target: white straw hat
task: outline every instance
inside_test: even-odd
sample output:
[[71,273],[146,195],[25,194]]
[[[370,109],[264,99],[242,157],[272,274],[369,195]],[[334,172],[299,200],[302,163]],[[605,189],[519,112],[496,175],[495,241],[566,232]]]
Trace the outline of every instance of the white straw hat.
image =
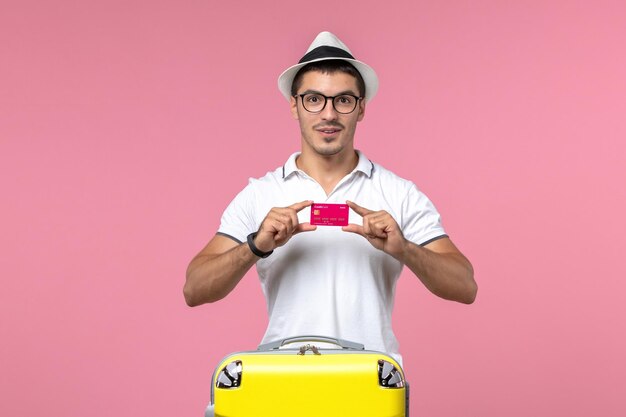
[[325,31],[318,34],[309,47],[305,55],[300,59],[299,63],[285,70],[278,78],[278,88],[288,101],[291,96],[291,89],[294,78],[300,69],[309,63],[327,60],[342,60],[350,63],[359,71],[365,83],[366,91],[365,100],[368,101],[374,97],[378,89],[378,78],[375,72],[371,67],[364,63],[355,59],[346,45],[333,34]]

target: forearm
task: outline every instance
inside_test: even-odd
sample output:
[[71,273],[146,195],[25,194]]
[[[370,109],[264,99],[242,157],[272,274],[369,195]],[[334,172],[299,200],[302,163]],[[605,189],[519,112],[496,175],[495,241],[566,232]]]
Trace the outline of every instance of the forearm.
[[441,252],[436,252],[407,241],[402,255],[400,259],[422,282],[432,293],[442,298],[469,304],[475,300],[477,288],[471,263],[459,251]]
[[195,306],[220,300],[230,293],[259,258],[253,254],[245,242],[223,253],[215,255],[198,255],[190,264],[187,270],[185,286],[183,290],[186,302],[190,306]]

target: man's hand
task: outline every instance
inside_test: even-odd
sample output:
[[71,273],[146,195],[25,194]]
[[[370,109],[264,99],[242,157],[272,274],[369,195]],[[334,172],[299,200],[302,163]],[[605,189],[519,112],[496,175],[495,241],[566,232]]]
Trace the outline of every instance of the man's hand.
[[405,239],[397,223],[387,211],[371,211],[352,202],[346,201],[350,208],[363,217],[363,226],[352,224],[341,228],[345,231],[356,233],[366,238],[374,247],[383,251],[408,266],[430,291],[442,298],[470,304],[476,298],[477,286],[473,277],[474,273],[471,264],[452,242],[449,238],[444,237],[421,247]]
[[301,232],[312,231],[318,228],[307,223],[299,223],[297,213],[303,209],[312,205],[313,201],[307,200],[282,208],[272,208],[263,221],[261,225],[254,241],[255,245],[260,251],[267,252],[271,251],[278,247],[282,246],[294,235]]
[[363,225],[361,226],[354,224],[342,227],[342,230],[359,234],[365,238],[376,248],[383,251],[388,254],[401,261],[407,241],[404,237],[400,228],[394,218],[387,212],[383,210],[379,211],[372,211],[360,206],[353,202],[347,201],[349,207],[363,218]]

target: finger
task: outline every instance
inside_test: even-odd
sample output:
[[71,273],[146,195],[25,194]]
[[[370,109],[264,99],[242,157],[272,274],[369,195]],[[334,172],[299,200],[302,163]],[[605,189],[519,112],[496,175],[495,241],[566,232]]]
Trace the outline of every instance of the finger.
[[307,222],[308,223],[304,223],[298,224],[294,231],[293,235],[303,232],[313,231],[317,229],[317,226],[311,224]]
[[368,222],[370,233],[374,236],[381,238],[386,238],[387,236],[388,223],[382,219],[377,220],[375,219]]
[[279,214],[281,217],[281,221],[287,226],[290,231],[292,231],[296,228],[299,223],[298,216],[297,218],[297,213],[294,209],[288,208],[280,209]]
[[351,209],[362,217],[370,213],[372,213],[372,211],[363,207],[362,207],[355,203],[351,201],[346,201],[347,204]]
[[282,209],[277,210],[273,211],[271,216],[272,224],[278,232],[284,228],[289,231],[293,230],[293,229],[297,224],[297,218],[295,218],[295,224],[294,221],[295,213],[292,211],[281,211]]
[[353,233],[358,234],[364,237],[366,237],[362,226],[355,224],[348,224],[347,226],[343,226],[342,229],[344,231]]
[[312,200],[306,200],[301,202],[292,204],[293,205],[291,205],[287,207],[293,209],[297,212],[298,212],[314,203],[313,202]]
[[387,233],[384,229],[377,227],[373,227],[371,230],[371,237],[375,237],[383,239],[387,238]]
[[375,227],[372,223],[369,216],[363,218],[363,232],[365,237],[371,238],[375,238],[377,235],[376,230],[373,228]]
[[279,241],[284,239],[287,238],[290,234],[290,227],[283,222],[281,221],[277,221],[272,224],[272,226],[275,230],[274,239],[275,241]]

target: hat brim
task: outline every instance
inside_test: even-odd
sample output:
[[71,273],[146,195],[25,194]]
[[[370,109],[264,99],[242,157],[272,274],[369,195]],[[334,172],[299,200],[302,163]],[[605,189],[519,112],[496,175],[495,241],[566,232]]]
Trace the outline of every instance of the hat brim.
[[291,88],[295,77],[299,70],[310,63],[328,60],[340,60],[348,62],[354,66],[360,73],[364,81],[366,90],[365,101],[369,101],[376,95],[378,88],[378,78],[375,72],[371,67],[364,63],[354,59],[334,57],[323,57],[294,65],[290,67],[281,74],[278,79],[278,87],[280,91],[287,100],[290,100],[291,96]]

